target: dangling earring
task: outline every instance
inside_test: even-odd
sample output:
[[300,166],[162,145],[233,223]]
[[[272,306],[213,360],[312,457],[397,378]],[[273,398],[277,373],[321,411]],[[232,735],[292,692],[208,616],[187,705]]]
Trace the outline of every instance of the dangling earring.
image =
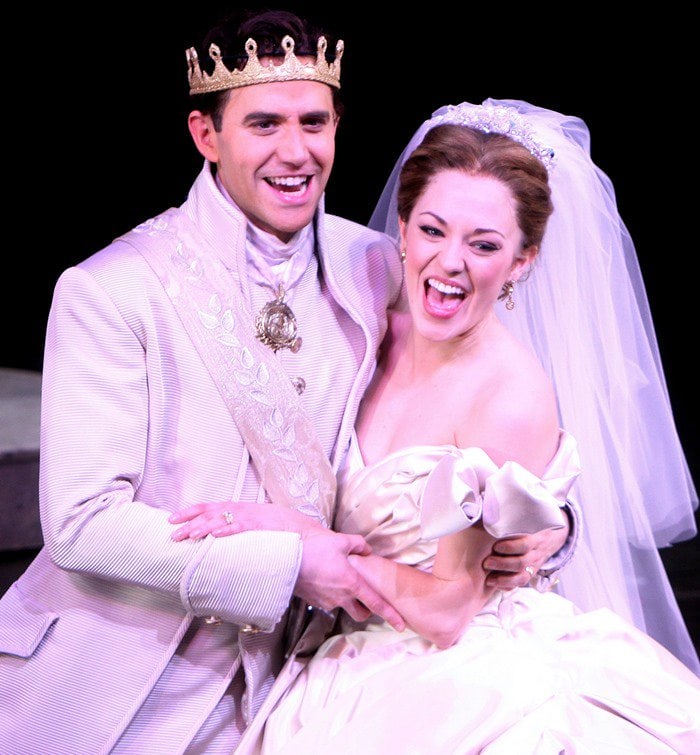
[[406,258],[406,250],[405,248],[401,248],[400,252],[401,262],[405,264]]
[[501,294],[499,297],[500,301],[505,298],[506,299],[505,304],[506,309],[510,311],[514,309],[515,303],[513,297],[514,285],[514,281],[507,281],[503,286]]

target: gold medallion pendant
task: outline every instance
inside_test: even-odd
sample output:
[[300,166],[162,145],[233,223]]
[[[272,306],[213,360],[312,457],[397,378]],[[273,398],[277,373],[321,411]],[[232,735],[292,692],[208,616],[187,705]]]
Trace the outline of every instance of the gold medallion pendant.
[[292,353],[298,352],[301,346],[302,340],[297,335],[297,322],[294,314],[290,308],[284,301],[285,291],[280,285],[275,299],[265,304],[257,315],[256,324],[257,338],[264,344],[272,348],[275,352],[282,348],[289,348]]

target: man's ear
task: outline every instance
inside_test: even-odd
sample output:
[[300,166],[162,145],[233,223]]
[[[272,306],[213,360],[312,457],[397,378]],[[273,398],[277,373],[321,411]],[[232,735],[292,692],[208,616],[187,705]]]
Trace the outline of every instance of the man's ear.
[[211,116],[204,114],[200,111],[195,110],[190,113],[188,117],[188,127],[192,138],[198,151],[208,160],[213,163],[218,163],[218,151],[216,134]]

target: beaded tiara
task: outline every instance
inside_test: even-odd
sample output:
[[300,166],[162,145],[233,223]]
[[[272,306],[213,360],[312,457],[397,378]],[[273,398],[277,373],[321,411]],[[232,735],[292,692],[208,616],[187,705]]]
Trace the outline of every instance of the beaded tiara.
[[334,62],[328,63],[326,59],[327,40],[322,36],[318,38],[316,59],[315,63],[302,63],[294,52],[295,43],[291,36],[286,35],[281,42],[285,52],[283,61],[278,65],[271,62],[266,65],[261,64],[258,58],[258,44],[251,38],[247,40],[245,47],[248,58],[244,68],[229,70],[223,62],[220,49],[214,42],[209,46],[209,55],[216,62],[211,75],[201,70],[196,49],[192,47],[186,50],[190,94],[200,94],[265,83],[300,80],[317,81],[340,89],[340,64],[344,47],[342,39],[337,42]]
[[429,123],[432,127],[443,124],[448,124],[468,126],[486,133],[497,133],[506,135],[526,147],[530,153],[539,159],[550,172],[555,165],[555,151],[549,146],[544,144],[537,138],[528,122],[515,108],[501,105],[474,105],[466,103],[454,106],[447,106],[444,112],[431,118]]

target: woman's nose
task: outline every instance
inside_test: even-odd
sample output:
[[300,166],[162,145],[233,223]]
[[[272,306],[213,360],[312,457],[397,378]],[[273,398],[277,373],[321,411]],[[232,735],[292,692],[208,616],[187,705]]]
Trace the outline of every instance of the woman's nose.
[[439,250],[438,259],[441,265],[447,273],[458,273],[467,269],[467,261],[463,246],[460,240],[456,239],[455,240],[445,239]]

